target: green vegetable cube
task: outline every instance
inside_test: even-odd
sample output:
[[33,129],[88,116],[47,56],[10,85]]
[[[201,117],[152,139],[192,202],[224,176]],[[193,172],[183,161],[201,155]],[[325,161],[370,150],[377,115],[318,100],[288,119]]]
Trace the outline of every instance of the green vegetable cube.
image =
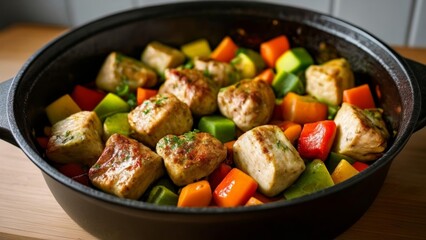
[[191,58],[196,57],[209,57],[211,53],[211,50],[208,41],[205,39],[199,39],[188,43],[181,46],[181,51],[187,56]]
[[292,199],[307,195],[334,185],[334,183],[329,172],[328,171],[323,161],[319,160],[320,159],[316,159],[309,163],[308,163],[305,170],[295,183],[285,190],[284,193],[285,198],[289,200]]
[[152,203],[159,205],[164,205],[177,206],[178,199],[178,195],[169,189],[162,185],[155,185],[150,192],[148,197],[147,202]]
[[128,113],[117,113],[107,117],[106,118],[103,125],[104,133],[104,137],[103,135],[105,142],[113,133],[118,133],[122,135],[127,136],[130,134],[130,126],[128,122]]
[[327,166],[328,171],[331,173],[332,173],[341,160],[344,159],[350,163],[351,164],[352,164],[356,161],[350,157],[347,156],[339,153],[334,152],[330,152],[329,156],[328,157],[325,162]]
[[129,112],[130,108],[129,104],[124,100],[115,94],[111,93],[108,93],[95,108],[94,110],[97,114],[101,121],[104,121],[106,117],[110,116],[116,113],[125,112]]
[[237,53],[236,57],[231,60],[231,64],[240,72],[243,79],[249,79],[255,77],[261,70],[265,68],[265,63],[260,54],[255,51],[248,49],[240,48]]
[[280,71],[274,78],[272,83],[272,87],[274,91],[277,98],[281,98],[285,96],[288,92],[293,92],[302,95],[305,93],[305,89],[303,84],[299,77],[295,74],[284,71]]
[[313,64],[314,62],[311,56],[307,51],[305,48],[299,47],[297,48],[293,48],[285,52],[277,59],[276,64],[276,69],[277,73],[284,71],[296,74],[296,75],[303,71],[309,66]]
[[216,115],[212,115],[214,116],[205,116],[201,118],[198,125],[198,129],[203,132],[207,132],[209,133],[218,139],[223,143],[233,140],[236,136],[236,126],[234,122],[233,121],[222,116]]

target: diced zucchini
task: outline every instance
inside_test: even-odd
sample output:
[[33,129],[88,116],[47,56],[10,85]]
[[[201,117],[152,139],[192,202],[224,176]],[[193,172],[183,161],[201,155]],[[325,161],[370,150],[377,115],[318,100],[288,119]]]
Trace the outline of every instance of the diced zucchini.
[[276,69],[277,73],[281,73],[279,72],[284,71],[291,73],[298,74],[302,71],[303,71],[309,66],[313,64],[314,62],[311,56],[307,51],[306,49],[301,47],[296,47],[298,48],[293,48],[285,52],[277,59],[276,64]]
[[274,91],[277,98],[281,98],[285,96],[288,92],[293,92],[302,95],[305,93],[305,90],[302,82],[298,76],[292,73],[282,71],[275,75],[272,83],[272,87]]
[[183,64],[186,58],[184,54],[180,51],[176,49],[156,41],[153,41],[147,45],[143,52],[142,51],[141,60],[149,66],[156,70],[156,72],[162,76],[164,76],[165,69],[170,68],[174,68],[179,66]]
[[218,139],[223,143],[230,141],[235,139],[236,135],[236,127],[235,123],[231,120],[219,115],[215,115],[213,116],[203,116],[200,120],[198,125],[198,129],[203,132],[207,132],[209,133]]
[[159,205],[164,205],[177,206],[178,199],[178,195],[163,185],[155,185],[150,192],[148,197],[147,202]]
[[181,46],[181,50],[184,54],[190,58],[199,57],[209,57],[211,53],[211,49],[209,44],[207,40],[205,39],[199,39],[188,43]]
[[316,159],[311,162],[307,164],[305,170],[295,183],[285,190],[284,193],[285,198],[289,200],[313,193],[320,190],[330,187],[334,185],[332,178],[325,165],[322,160]]
[[111,93],[108,93],[95,108],[94,110],[103,123],[106,117],[110,116],[116,113],[125,112],[129,112],[130,108],[129,104],[121,98],[115,94]]
[[50,123],[53,125],[57,122],[64,119],[73,114],[81,111],[80,107],[77,104],[71,97],[69,94],[65,94],[50,104],[45,108],[46,113]]
[[130,132],[130,126],[128,122],[128,115],[127,111],[122,113],[117,113],[107,117],[106,118],[103,125],[104,135],[103,137],[105,141],[114,133],[118,133],[125,136],[129,136]]
[[129,91],[134,91],[138,87],[151,87],[157,84],[157,74],[150,68],[139,60],[132,58],[116,52],[111,52],[108,56],[98,74],[96,80],[96,84],[98,88],[104,90],[108,92],[116,93],[124,88],[128,88]]
[[265,67],[265,63],[260,54],[250,49],[239,48],[238,53],[237,53],[236,57],[231,60],[231,63],[241,74],[242,79],[249,79],[254,77]]

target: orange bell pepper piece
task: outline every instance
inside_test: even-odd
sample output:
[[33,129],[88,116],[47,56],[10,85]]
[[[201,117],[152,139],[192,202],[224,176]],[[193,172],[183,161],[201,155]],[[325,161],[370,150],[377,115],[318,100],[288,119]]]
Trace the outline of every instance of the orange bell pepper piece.
[[253,79],[257,80],[255,79],[260,79],[266,82],[270,85],[271,85],[275,76],[275,74],[272,68],[268,68],[264,70]]
[[177,206],[180,207],[202,207],[209,206],[212,198],[212,193],[210,185],[208,181],[206,180],[200,180],[200,181],[192,183],[189,184],[182,188],[180,193],[179,196]]
[[375,108],[375,103],[371,92],[368,84],[364,84],[353,88],[347,89],[343,91],[343,102],[346,102],[356,106],[362,109],[373,108]]
[[225,36],[216,48],[214,49],[210,55],[211,58],[218,61],[227,62],[231,61],[235,56],[238,49],[238,47],[234,42],[229,36]]
[[285,135],[293,145],[294,145],[296,141],[299,137],[302,130],[302,128],[301,124],[295,123],[291,121],[284,121],[277,124],[277,126],[281,128],[283,131]]
[[286,120],[301,124],[319,121],[327,119],[328,109],[327,105],[318,101],[312,97],[307,95],[305,96],[299,95],[290,91],[283,99],[281,104],[283,116],[283,119]]
[[260,44],[260,53],[262,57],[268,66],[272,68],[275,67],[275,63],[278,58],[286,51],[290,48],[290,45],[288,40],[286,36],[285,35],[281,35]]
[[232,207],[241,206],[245,204],[253,195],[256,191],[258,186],[257,182],[250,176],[243,172],[237,168],[233,168],[225,177],[221,182],[216,188],[213,193],[213,198],[216,204],[221,207]]
[[154,96],[158,93],[158,90],[153,89],[149,89],[138,87],[137,90],[137,105],[139,105],[146,100]]
[[263,204],[264,203],[255,197],[253,195],[245,204],[244,206],[251,206]]

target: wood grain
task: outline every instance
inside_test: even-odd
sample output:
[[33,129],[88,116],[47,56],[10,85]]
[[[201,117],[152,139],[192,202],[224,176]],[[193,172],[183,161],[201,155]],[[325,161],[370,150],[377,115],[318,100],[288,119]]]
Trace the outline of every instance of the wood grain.
[[[0,239],[94,239],[90,234],[86,232],[68,217],[55,200],[46,185],[40,171],[24,154],[21,150],[0,139]],[[337,239],[426,239],[426,145],[424,141],[426,137],[426,128],[413,134],[404,149],[393,162],[385,182],[376,200],[363,217]],[[12,26],[0,32],[0,81],[12,78],[28,58],[50,40],[64,33],[67,29],[58,27],[22,24]],[[426,49],[414,49],[395,47],[396,51],[406,57],[426,64]],[[362,201],[361,197],[353,201]]]

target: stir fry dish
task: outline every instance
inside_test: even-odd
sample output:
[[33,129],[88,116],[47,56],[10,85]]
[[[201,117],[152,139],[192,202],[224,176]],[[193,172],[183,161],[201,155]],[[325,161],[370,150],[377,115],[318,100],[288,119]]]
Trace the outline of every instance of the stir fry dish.
[[118,197],[144,201],[152,204],[182,207],[232,207],[258,205],[276,201],[289,201],[333,186],[347,180],[365,170],[386,151],[390,137],[382,109],[376,106],[375,98],[368,84],[356,85],[354,73],[347,59],[337,56],[318,62],[307,49],[299,46],[292,47],[284,34],[261,43],[257,50],[241,47],[228,35],[213,49],[207,39],[198,39],[180,46],[171,46],[156,40],[147,44],[137,59],[118,52],[110,52],[91,83],[76,85],[71,92],[60,97],[45,108],[49,123],[44,128],[44,133],[36,137],[49,162],[65,175],[80,183]]

